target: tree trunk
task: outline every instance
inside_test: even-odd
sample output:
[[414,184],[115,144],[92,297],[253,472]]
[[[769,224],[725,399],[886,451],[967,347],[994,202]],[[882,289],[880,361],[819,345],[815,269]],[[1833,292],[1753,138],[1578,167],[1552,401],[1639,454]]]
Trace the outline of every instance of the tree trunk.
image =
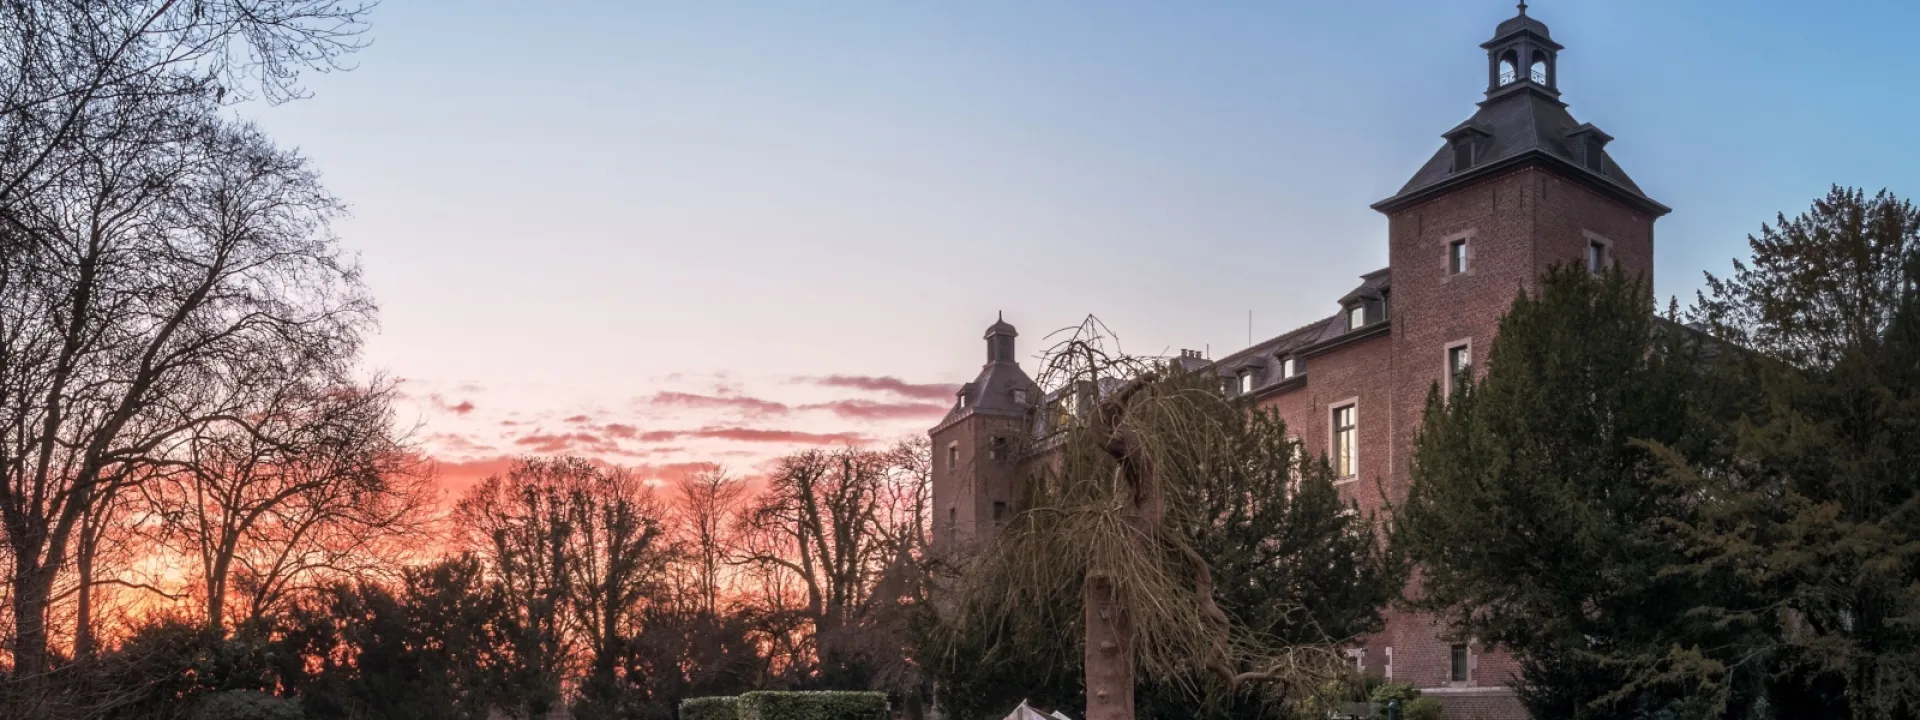
[[1134,720],[1134,669],[1128,612],[1116,595],[1111,580],[1104,576],[1090,575],[1083,584],[1083,600],[1085,619],[1084,677],[1087,705],[1085,720]]
[[88,515],[83,518],[79,546],[76,550],[77,604],[74,634],[74,659],[90,659],[94,652],[94,639],[92,629],[92,588],[94,552],[97,539],[94,535],[92,516]]
[[29,684],[49,669],[46,654],[47,644],[46,611],[54,574],[40,567],[31,558],[21,557],[16,559],[16,581],[14,589],[15,643],[14,649],[15,678],[28,680]]

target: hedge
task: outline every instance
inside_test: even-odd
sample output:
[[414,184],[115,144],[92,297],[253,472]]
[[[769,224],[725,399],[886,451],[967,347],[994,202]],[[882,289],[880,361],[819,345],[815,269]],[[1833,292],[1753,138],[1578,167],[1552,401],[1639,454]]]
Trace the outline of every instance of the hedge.
[[679,718],[683,720],[737,720],[738,716],[737,706],[739,698],[730,696],[717,696],[687,699],[681,703]]
[[879,692],[853,692],[833,691],[811,692],[778,692],[758,691],[742,694],[737,705],[738,720],[888,720],[887,695]]

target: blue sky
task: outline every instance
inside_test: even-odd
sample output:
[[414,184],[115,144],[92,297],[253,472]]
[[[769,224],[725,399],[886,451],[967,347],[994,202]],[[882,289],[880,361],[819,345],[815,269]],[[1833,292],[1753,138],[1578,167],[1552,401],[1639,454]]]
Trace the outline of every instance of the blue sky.
[[[1480,99],[1486,76],[1481,43],[1515,8],[1492,0],[1332,2],[436,2],[389,0],[373,14],[373,46],[354,58],[356,70],[313,79],[314,99],[246,113],[309,154],[355,213],[337,229],[361,258],[384,313],[368,362],[416,383],[428,432],[471,443],[467,459],[521,451],[529,428],[555,434],[569,417],[655,429],[779,427],[888,437],[925,427],[927,418],[799,411],[841,399],[847,390],[798,380],[830,375],[900,377],[913,384],[969,380],[982,361],[981,332],[999,310],[1021,328],[1027,352],[1047,333],[1095,312],[1137,353],[1210,346],[1217,356],[1245,344],[1249,309],[1260,338],[1326,315],[1359,274],[1385,266],[1385,219],[1366,207],[1396,190]],[[1762,222],[1803,209],[1833,182],[1920,196],[1920,134],[1913,133],[1920,55],[1911,44],[1920,2],[1695,2],[1684,0],[1544,0],[1529,7],[1563,45],[1559,83],[1574,115],[1616,136],[1608,150],[1650,195],[1675,209],[1657,225],[1656,292],[1690,297],[1704,270],[1723,271]],[[691,445],[648,456],[665,464],[729,451],[745,466],[788,446],[756,440],[753,445]],[[648,403],[663,392],[771,400],[792,408],[781,419],[740,413],[741,405]],[[917,400],[880,391],[870,403]]]

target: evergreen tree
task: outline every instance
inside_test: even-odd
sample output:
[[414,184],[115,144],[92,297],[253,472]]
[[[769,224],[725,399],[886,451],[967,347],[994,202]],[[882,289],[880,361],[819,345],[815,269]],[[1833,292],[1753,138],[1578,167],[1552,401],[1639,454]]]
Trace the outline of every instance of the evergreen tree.
[[[1521,696],[1537,718],[1693,716],[1712,711],[1692,700],[1698,688],[1667,682],[1663,673],[1683,658],[1665,657],[1668,646],[1715,647],[1740,628],[1714,629],[1689,620],[1688,610],[1714,595],[1716,578],[1674,575],[1666,569],[1684,560],[1665,523],[1690,511],[1663,483],[1661,453],[1695,454],[1715,445],[1714,424],[1699,418],[1700,407],[1719,387],[1701,375],[1692,334],[1655,317],[1646,286],[1617,272],[1600,277],[1571,267],[1551,269],[1533,291],[1520,294],[1501,321],[1480,381],[1464,380],[1444,398],[1436,386],[1430,396],[1417,442],[1411,489],[1394,522],[1394,542],[1422,572],[1413,604],[1448,618],[1458,634],[1509,648],[1522,664]],[[1732,681],[1758,683],[1758,674]]]
[[[1758,352],[1723,354],[1716,371],[1761,389],[1763,401],[1746,407],[1735,423],[1732,452],[1691,462],[1671,455],[1671,479],[1680,491],[1701,499],[1697,513],[1678,525],[1689,560],[1674,569],[1693,577],[1718,577],[1738,588],[1740,603],[1709,603],[1695,612],[1717,624],[1761,628],[1731,649],[1738,657],[1768,658],[1781,676],[1796,677],[1826,690],[1816,706],[1796,708],[1803,713],[1879,720],[1920,717],[1920,503],[1920,296],[1920,210],[1884,192],[1870,198],[1858,190],[1835,188],[1803,215],[1767,226],[1749,242],[1754,256],[1727,279],[1710,277],[1695,314],[1713,332]],[[1711,681],[1723,669],[1709,664],[1696,672]]]

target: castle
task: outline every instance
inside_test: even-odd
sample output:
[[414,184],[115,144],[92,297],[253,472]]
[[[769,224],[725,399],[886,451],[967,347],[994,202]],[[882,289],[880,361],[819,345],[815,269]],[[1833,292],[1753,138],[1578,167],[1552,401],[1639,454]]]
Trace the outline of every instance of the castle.
[[[1396,194],[1371,206],[1388,217],[1389,267],[1364,274],[1331,316],[1214,361],[1183,351],[1180,363],[1221,376],[1226,392],[1278,412],[1307,448],[1323,454],[1339,476],[1343,493],[1376,516],[1384,504],[1377,486],[1395,503],[1407,492],[1414,440],[1428,393],[1437,383],[1443,393],[1482,359],[1517,288],[1531,287],[1550,265],[1580,262],[1595,270],[1614,266],[1652,281],[1653,223],[1670,209],[1645,195],[1606,151],[1611,136],[1571,117],[1557,87],[1557,53],[1563,49],[1521,3],[1518,15],[1500,23],[1487,43],[1488,88],[1473,117],[1441,134],[1445,143]],[[1013,513],[1022,462],[1009,448],[1051,426],[1048,397],[1015,360],[1016,329],[1002,319],[986,330],[987,362],[976,379],[962,387],[951,411],[930,432],[934,453],[933,502],[935,547],[952,546],[989,533]],[[1442,699],[1450,717],[1525,717],[1506,682],[1518,669],[1505,652],[1453,635],[1434,617],[1387,608],[1385,629],[1348,651],[1356,666]],[[1419,593],[1417,577],[1407,592]]]

